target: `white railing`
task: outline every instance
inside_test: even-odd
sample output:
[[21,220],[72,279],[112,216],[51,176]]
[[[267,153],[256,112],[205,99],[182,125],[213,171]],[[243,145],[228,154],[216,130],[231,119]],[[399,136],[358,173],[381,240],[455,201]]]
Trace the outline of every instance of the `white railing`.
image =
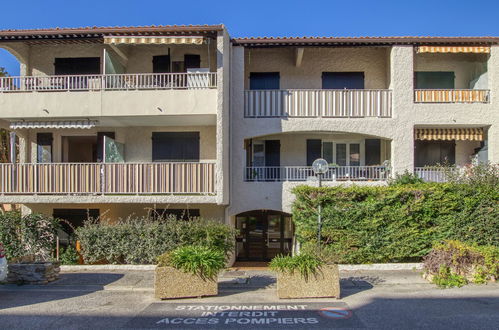
[[147,89],[202,89],[215,88],[217,85],[217,73],[152,73],[130,74],[88,75],[34,76],[8,77],[0,77],[0,92],[21,92],[44,91],[68,91],[91,90],[124,90]]
[[0,164],[0,194],[47,194],[51,195],[64,194],[197,194],[215,194],[215,162],[189,163],[173,163],[55,163],[33,164]]
[[244,114],[247,118],[270,117],[392,117],[392,94],[391,90],[348,90],[249,90],[245,91],[245,105]]
[[489,90],[469,89],[418,89],[414,91],[414,102],[419,103],[489,103]]
[[414,167],[414,174],[420,178],[427,182],[447,182],[449,175],[455,172],[461,170],[457,167],[452,167],[430,166],[423,167]]
[[[268,167],[246,167],[244,177],[244,181],[300,181],[315,180],[316,177],[311,166],[290,166]],[[323,176],[322,180],[327,181],[384,181],[388,179],[390,174],[390,169],[384,166],[339,166],[337,167],[331,167],[327,173]]]

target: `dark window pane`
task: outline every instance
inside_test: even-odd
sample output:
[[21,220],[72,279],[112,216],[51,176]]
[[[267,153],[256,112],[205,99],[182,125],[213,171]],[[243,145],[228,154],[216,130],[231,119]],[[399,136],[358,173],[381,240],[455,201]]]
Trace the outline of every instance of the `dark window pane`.
[[201,62],[200,55],[195,55],[187,54],[185,55],[184,56],[184,66],[186,70],[190,68],[200,68]]
[[360,144],[350,144],[349,153],[349,158],[350,166],[360,166]]
[[455,77],[454,72],[415,72],[415,89],[454,89],[454,81]]
[[322,149],[322,144],[320,139],[307,139],[307,166],[311,166],[313,162],[317,159],[322,157],[322,152],[321,147]]
[[337,145],[336,143],[336,164],[340,166],[345,166],[347,165],[346,158],[347,160],[346,149],[346,144],[342,143],[338,143]]
[[280,89],[280,77],[279,72],[251,72],[250,75],[250,90],[265,90]]
[[381,163],[381,158],[380,154],[381,152],[380,139],[366,139],[365,142],[365,164],[368,166],[376,165],[380,165]]
[[170,56],[168,55],[160,55],[158,56],[153,56],[153,73],[169,73],[170,71]]
[[52,133],[37,133],[37,162],[40,163],[48,163],[52,162],[52,146],[53,138]]
[[54,71],[55,75],[72,75],[95,74],[100,74],[101,68],[100,61],[100,57],[82,57],[80,58],[55,58],[54,67]]
[[152,157],[153,161],[199,161],[200,148],[199,143],[199,132],[153,132],[152,137]]
[[322,89],[364,89],[364,72],[323,72],[322,77]]

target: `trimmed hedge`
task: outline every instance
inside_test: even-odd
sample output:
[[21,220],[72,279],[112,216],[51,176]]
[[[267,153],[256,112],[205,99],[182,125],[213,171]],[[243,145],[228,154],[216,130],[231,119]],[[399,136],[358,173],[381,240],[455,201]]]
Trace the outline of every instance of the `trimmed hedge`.
[[159,256],[178,247],[188,245],[201,245],[220,251],[226,255],[232,251],[234,246],[235,230],[221,222],[199,219],[194,219],[187,221],[183,221],[172,218],[153,220],[146,218],[133,218],[110,224],[103,222],[88,222],[82,227],[76,229],[76,235],[82,246],[82,253],[85,263],[142,264],[155,264]]
[[31,214],[23,216],[18,211],[0,212],[0,241],[4,246],[6,258],[12,262],[25,258],[40,261],[46,261],[50,259],[56,243],[57,230],[60,228],[59,221],[51,217],[40,214]]
[[481,245],[499,246],[499,187],[494,185],[441,184],[417,184],[413,185],[398,185],[378,187],[359,186],[345,187],[318,187],[300,186],[294,189],[296,197],[293,207],[293,219],[295,223],[297,239],[304,244],[304,249],[317,243],[317,204],[322,202],[322,241],[325,250],[336,256],[336,262],[349,263],[397,262],[417,260],[429,253],[434,242],[450,239]]

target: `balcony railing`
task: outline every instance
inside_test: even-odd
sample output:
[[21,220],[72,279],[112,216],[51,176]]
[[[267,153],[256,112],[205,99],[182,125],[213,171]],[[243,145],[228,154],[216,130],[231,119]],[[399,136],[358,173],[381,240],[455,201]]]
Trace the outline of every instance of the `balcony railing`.
[[144,90],[167,89],[203,89],[216,88],[217,84],[217,73],[152,73],[130,74],[85,75],[34,76],[6,77],[0,78],[0,92],[21,92],[44,91],[65,91],[98,90]]
[[[278,167],[246,167],[244,177],[244,181],[300,181],[315,180],[316,177],[311,166],[282,166]],[[322,177],[322,180],[327,181],[384,181],[388,179],[390,172],[390,168],[383,166],[341,166],[330,168],[328,172]]]
[[270,117],[392,117],[392,95],[391,90],[247,90],[245,93],[245,110],[244,114],[247,118]]
[[33,164],[0,164],[0,194],[44,194],[48,195],[69,194],[81,195],[102,194],[205,194],[215,194],[215,164],[211,162],[201,163],[55,163]]
[[414,91],[414,102],[419,103],[489,103],[489,90],[467,89],[418,89]]
[[428,166],[423,167],[414,167],[414,174],[420,178],[427,182],[447,182],[450,175],[461,169],[457,167]]

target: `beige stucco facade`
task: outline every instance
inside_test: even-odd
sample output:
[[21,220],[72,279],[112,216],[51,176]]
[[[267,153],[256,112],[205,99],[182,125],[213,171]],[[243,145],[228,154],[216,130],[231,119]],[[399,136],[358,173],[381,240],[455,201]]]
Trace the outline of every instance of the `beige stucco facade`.
[[[170,54],[172,62],[182,62],[185,54],[200,55],[200,68],[209,69],[217,83],[207,88],[137,88],[112,90],[103,88],[74,91],[22,91],[0,93],[1,125],[6,128],[13,121],[96,120],[97,126],[91,129],[33,129],[17,131],[20,143],[20,162],[33,163],[37,160],[36,133],[53,132],[53,162],[65,162],[64,136],[95,136],[99,132],[115,132],[117,141],[125,144],[125,162],[138,163],[152,162],[152,132],[200,132],[200,160],[215,163],[215,193],[195,195],[186,194],[88,195],[69,194],[65,195],[23,195],[5,194],[0,197],[1,202],[26,204],[28,211],[50,213],[52,209],[61,207],[74,208],[96,207],[105,211],[110,220],[124,217],[129,213],[143,214],[143,210],[156,204],[164,206],[198,207],[203,217],[214,217],[232,223],[237,213],[263,209],[290,212],[293,199],[292,188],[300,184],[318,184],[314,181],[294,182],[248,182],[245,178],[245,169],[248,163],[248,141],[280,140],[280,166],[307,166],[307,140],[316,139],[338,143],[356,143],[360,145],[360,166],[366,165],[366,139],[380,139],[379,164],[389,164],[392,173],[413,172],[415,165],[415,145],[414,130],[420,128],[482,128],[488,143],[488,161],[499,163],[499,47],[492,43],[488,54],[421,54],[416,52],[417,42],[384,43],[380,41],[359,45],[363,41],[332,45],[308,45],[304,42],[293,45],[246,47],[232,40],[224,27],[201,45],[119,45],[114,47],[97,42],[68,44],[63,42],[54,45],[19,42],[2,42],[0,45],[19,58],[22,76],[50,76],[54,74],[54,59],[64,57],[99,57],[103,63],[104,49],[123,67],[123,74],[151,74],[153,56]],[[250,74],[257,72],[278,72],[280,90],[321,90],[323,72],[364,72],[364,89],[389,91],[389,115],[299,116],[261,116],[253,119],[245,115],[245,93],[250,87]],[[456,89],[472,89],[471,83],[479,79],[481,88],[490,90],[488,102],[415,103],[414,80],[417,71],[454,71]],[[468,164],[472,155],[482,146],[481,141],[458,140],[455,144],[455,163],[459,166]],[[328,185],[385,185],[387,180],[346,181],[324,183]],[[322,106],[319,101],[301,101],[309,106]],[[276,100],[265,99],[260,106],[265,107]],[[376,99],[370,103],[375,106],[381,101]]]

